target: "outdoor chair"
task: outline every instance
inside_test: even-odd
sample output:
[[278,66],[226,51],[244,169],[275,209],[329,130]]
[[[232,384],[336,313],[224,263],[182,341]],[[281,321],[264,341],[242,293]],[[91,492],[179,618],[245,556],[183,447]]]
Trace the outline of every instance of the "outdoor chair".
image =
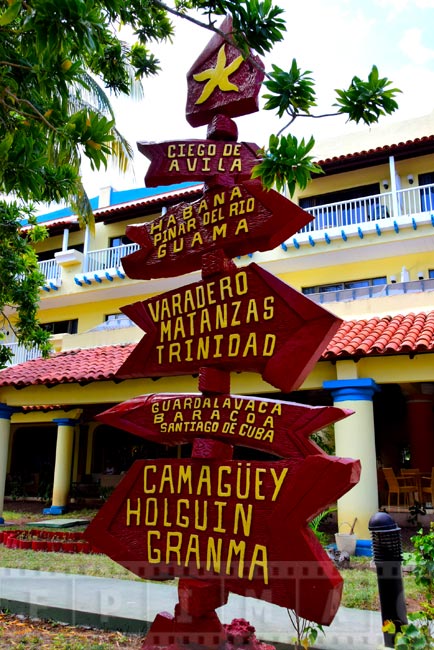
[[417,489],[417,499],[420,503],[424,500],[422,498],[421,485],[421,472],[419,469],[409,468],[403,468],[400,472],[402,476],[406,478],[406,482],[411,485],[415,484]]
[[403,505],[410,505],[410,495],[412,495],[412,499],[414,502],[414,495],[417,491],[416,481],[412,481],[411,476],[406,477],[402,476],[397,476],[392,468],[383,468],[383,472],[388,486],[388,508],[391,504],[391,495],[396,495],[396,504],[397,506],[401,505],[401,496],[405,499]]
[[432,507],[434,507],[434,468],[432,468],[431,475],[430,477],[422,477],[422,481],[426,481],[426,485],[422,484],[421,490],[422,494],[422,501],[426,503],[426,502],[430,502]]

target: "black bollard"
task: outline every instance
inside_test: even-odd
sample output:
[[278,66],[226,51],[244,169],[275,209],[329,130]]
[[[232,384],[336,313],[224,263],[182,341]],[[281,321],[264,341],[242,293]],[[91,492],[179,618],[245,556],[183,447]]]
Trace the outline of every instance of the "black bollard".
[[380,604],[383,623],[391,620],[395,626],[395,633],[383,632],[385,647],[393,648],[396,633],[400,631],[402,625],[407,624],[407,618],[401,564],[402,560],[402,550],[400,529],[390,515],[385,512],[379,512],[372,516],[369,522],[369,528],[371,532],[373,549],[373,556],[376,567]]

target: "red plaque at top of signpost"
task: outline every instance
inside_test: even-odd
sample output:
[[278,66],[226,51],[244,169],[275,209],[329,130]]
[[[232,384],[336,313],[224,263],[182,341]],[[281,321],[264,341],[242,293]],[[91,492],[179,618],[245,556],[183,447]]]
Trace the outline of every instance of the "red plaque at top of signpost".
[[256,112],[258,108],[258,96],[264,76],[264,72],[260,59],[252,55],[248,60],[244,60],[238,49],[234,46],[231,38],[232,22],[228,17],[220,27],[220,31],[227,35],[226,40],[217,33],[212,39],[193,65],[187,75],[188,92],[186,110],[186,117],[188,122],[195,127],[208,124],[215,115],[219,113],[230,117],[234,117]]

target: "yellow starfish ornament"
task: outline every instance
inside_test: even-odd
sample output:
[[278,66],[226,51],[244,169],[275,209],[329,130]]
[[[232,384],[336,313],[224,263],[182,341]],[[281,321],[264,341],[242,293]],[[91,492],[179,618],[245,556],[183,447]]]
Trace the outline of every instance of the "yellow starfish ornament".
[[230,91],[239,92],[239,87],[229,81],[229,76],[235,72],[240,66],[243,61],[243,57],[239,56],[231,63],[226,68],[226,63],[225,44],[219,50],[215,68],[210,68],[193,75],[194,81],[203,82],[208,80],[199,98],[194,104],[202,104],[208,99],[217,87],[223,92]]

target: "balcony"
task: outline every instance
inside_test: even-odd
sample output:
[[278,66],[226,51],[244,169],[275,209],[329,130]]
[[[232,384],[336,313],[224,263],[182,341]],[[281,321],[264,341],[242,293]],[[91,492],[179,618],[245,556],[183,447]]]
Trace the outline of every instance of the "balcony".
[[84,267],[84,272],[94,272],[112,269],[122,269],[121,258],[134,252],[141,247],[137,244],[133,243],[115,247],[91,251],[85,256]]
[[42,357],[39,348],[28,349],[20,345],[16,342],[2,342],[1,345],[4,345],[10,349],[13,355],[13,356],[10,362],[6,364],[7,367],[19,364],[31,360]]
[[389,284],[360,287],[349,289],[343,289],[332,291],[324,291],[320,293],[309,293],[308,297],[313,301],[320,304],[325,304],[335,302],[344,302],[374,298],[381,298],[403,294],[430,292],[434,292],[434,278],[418,280],[398,282]]
[[385,219],[395,219],[402,216],[409,216],[434,211],[434,184],[399,190],[395,192],[389,192],[360,198],[338,203],[334,203],[303,208],[313,215],[314,219],[299,232],[306,233],[350,226],[359,225],[365,223],[379,222]]

